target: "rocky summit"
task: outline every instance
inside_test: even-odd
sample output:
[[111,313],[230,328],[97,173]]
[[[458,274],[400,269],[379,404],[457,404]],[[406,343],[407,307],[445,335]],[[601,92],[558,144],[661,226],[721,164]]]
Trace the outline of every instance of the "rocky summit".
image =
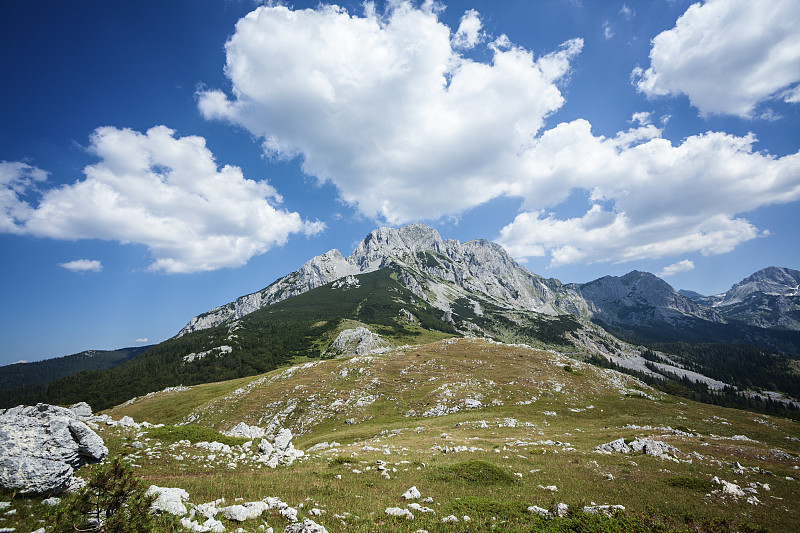
[[588,311],[586,303],[574,289],[565,286],[557,280],[543,278],[530,272],[515,261],[498,245],[482,239],[461,243],[455,240],[443,240],[437,231],[421,223],[398,228],[380,228],[370,233],[346,259],[337,249],[311,259],[298,270],[278,280],[260,291],[239,298],[232,302],[195,317],[180,331],[180,335],[233,321],[257,310],[345,277],[372,272],[391,266],[399,267],[402,272],[400,279],[407,288],[436,307],[448,311],[457,298],[476,293],[503,307],[528,310],[551,315],[566,313],[585,315]]

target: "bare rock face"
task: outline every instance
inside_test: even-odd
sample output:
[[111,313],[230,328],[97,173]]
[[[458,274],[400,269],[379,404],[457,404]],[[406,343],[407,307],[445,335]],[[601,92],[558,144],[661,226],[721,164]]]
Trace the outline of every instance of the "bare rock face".
[[74,470],[84,464],[100,461],[109,454],[101,438],[70,410],[45,404],[39,404],[34,407],[19,406],[8,410],[0,416],[0,487],[10,490],[17,490],[22,493],[57,494],[73,487],[80,486],[81,480],[74,476]]

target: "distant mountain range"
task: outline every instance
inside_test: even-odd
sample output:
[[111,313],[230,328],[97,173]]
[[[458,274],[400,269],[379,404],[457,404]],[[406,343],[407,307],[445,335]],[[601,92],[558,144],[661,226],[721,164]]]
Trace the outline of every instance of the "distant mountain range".
[[[609,346],[622,346],[599,327],[624,340],[638,344],[663,344],[662,349],[681,348],[676,364],[713,374],[719,364],[696,362],[686,343],[722,343],[749,346],[756,352],[729,349],[739,360],[770,356],[762,366],[774,374],[788,371],[788,360],[800,354],[800,317],[798,295],[800,272],[775,266],[759,271],[731,288],[725,295],[708,297],[684,291],[680,293],[654,274],[635,271],[620,277],[608,276],[583,284],[569,284],[535,275],[512,259],[501,246],[483,239],[463,243],[442,239],[438,232],[420,223],[396,229],[381,228],[371,232],[347,258],[336,249],[311,259],[298,269],[262,289],[195,317],[175,336],[115,368],[76,375],[49,385],[47,401],[70,404],[83,399],[100,408],[167,386],[195,384],[256,374],[297,359],[327,357],[368,352],[402,344],[414,344],[454,335],[478,336],[609,357]],[[777,355],[763,355],[764,349]]]

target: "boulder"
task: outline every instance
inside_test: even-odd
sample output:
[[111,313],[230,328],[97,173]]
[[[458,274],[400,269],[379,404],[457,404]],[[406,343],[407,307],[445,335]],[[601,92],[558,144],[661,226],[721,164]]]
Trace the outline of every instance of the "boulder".
[[323,526],[314,522],[313,520],[305,519],[304,521],[288,525],[284,530],[284,533],[328,533],[327,529]]
[[189,499],[189,494],[184,490],[179,488],[159,487],[152,484],[147,491],[147,495],[155,494],[156,498],[151,505],[151,511],[155,514],[160,514],[167,513],[178,516],[186,515],[188,511],[182,501]]
[[399,507],[390,507],[385,509],[385,513],[390,516],[399,517],[403,517],[408,520],[414,518],[414,516],[408,509],[404,509]]
[[265,429],[255,426],[251,426],[243,422],[241,422],[228,431],[223,433],[226,435],[236,437],[240,437],[252,439],[261,438],[265,436]]
[[225,517],[230,520],[241,522],[259,517],[270,507],[264,502],[248,502],[243,504],[230,506],[220,509]]
[[674,456],[681,453],[677,448],[669,444],[659,441],[646,438],[637,438],[626,444],[625,439],[621,438],[611,442],[599,445],[595,449],[597,452],[609,454],[614,453],[641,453],[662,459],[666,459],[676,461]]
[[530,506],[526,509],[529,513],[544,517],[550,517],[551,515],[550,511],[549,510],[533,505],[535,506]]
[[81,485],[82,481],[74,476],[74,470],[86,463],[98,462],[109,454],[101,438],[74,414],[71,410],[45,404],[39,404],[33,407],[19,406],[8,410],[0,416],[0,487],[22,493],[56,494]]
[[421,493],[420,492],[417,488],[416,486],[413,486],[405,492],[401,497],[404,499],[408,500],[413,499],[417,499],[421,497]]
[[190,531],[198,533],[225,533],[227,530],[221,522],[212,518],[207,519],[203,524],[185,518],[180,521],[182,527]]
[[603,514],[606,516],[611,517],[616,511],[625,512],[625,507],[621,505],[594,505],[592,506],[587,506],[583,507],[583,512],[587,514]]

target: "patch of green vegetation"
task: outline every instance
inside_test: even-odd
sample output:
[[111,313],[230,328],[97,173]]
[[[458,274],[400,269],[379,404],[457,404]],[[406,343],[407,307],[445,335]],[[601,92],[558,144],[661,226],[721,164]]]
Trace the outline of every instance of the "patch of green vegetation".
[[166,442],[176,442],[182,440],[187,440],[193,443],[204,441],[209,442],[215,441],[231,446],[243,444],[251,439],[226,436],[211,428],[201,426],[187,425],[182,426],[166,426],[149,429],[147,433],[148,437]]
[[513,521],[526,518],[531,515],[528,513],[526,504],[520,501],[512,501],[500,500],[478,497],[464,497],[455,500],[448,505],[448,512],[455,515],[460,516],[466,515],[471,516],[489,516],[501,520]]
[[664,480],[666,484],[675,487],[684,488],[696,491],[707,493],[713,489],[711,481],[685,476],[673,476],[675,477],[670,477]]
[[357,460],[347,456],[338,456],[330,459],[328,463],[331,467],[335,466],[348,464],[352,464],[357,461]]
[[451,465],[438,467],[431,475],[434,479],[442,481],[447,481],[459,479],[472,483],[476,483],[488,485],[499,484],[509,484],[517,482],[512,475],[504,469],[486,461],[480,460],[468,460],[470,461],[456,463]]

